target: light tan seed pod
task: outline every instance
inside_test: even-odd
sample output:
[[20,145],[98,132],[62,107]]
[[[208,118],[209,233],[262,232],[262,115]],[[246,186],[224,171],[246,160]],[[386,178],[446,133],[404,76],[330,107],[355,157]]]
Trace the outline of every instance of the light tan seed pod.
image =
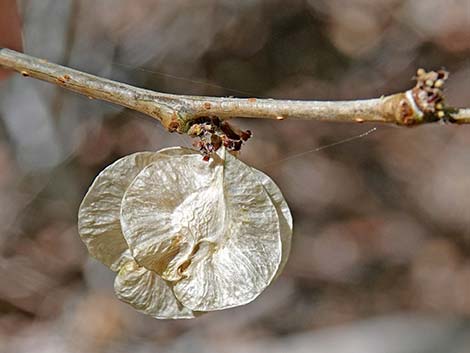
[[245,304],[255,299],[273,279],[280,265],[282,249],[279,220],[276,208],[261,181],[257,172],[223,150],[220,158],[212,159],[208,164],[197,155],[186,155],[163,162],[158,161],[149,165],[135,178],[124,197],[121,210],[121,221],[123,232],[134,258],[143,266],[160,274],[164,279],[174,282],[174,294],[183,305],[197,311],[212,311]]
[[270,178],[223,151],[210,162],[204,162],[199,154],[193,150],[182,148],[170,148],[155,152],[144,152],[122,158],[104,170],[96,179],[83,201],[79,213],[79,226],[80,234],[92,255],[118,273],[115,282],[115,291],[118,298],[140,311],[157,318],[192,318],[199,312],[218,310],[248,303],[258,296],[281,271],[288,257],[292,232],[292,219],[287,205],[279,189]]

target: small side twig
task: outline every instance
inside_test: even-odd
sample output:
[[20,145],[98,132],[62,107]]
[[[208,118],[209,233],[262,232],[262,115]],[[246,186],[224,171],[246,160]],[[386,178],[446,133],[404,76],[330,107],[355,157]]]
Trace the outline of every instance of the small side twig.
[[[279,119],[296,119],[324,121],[390,123],[405,126],[412,126],[441,121],[457,124],[470,124],[470,109],[458,109],[446,106],[442,90],[447,74],[444,70],[426,72],[422,69],[418,70],[416,78],[417,82],[416,86],[408,91],[373,99],[345,101],[308,101],[241,98],[210,97],[167,94],[135,87],[89,74],[52,63],[8,49],[0,48],[0,67],[14,70],[27,77],[31,77],[50,82],[92,98],[108,101],[146,114],[160,121],[170,132],[189,133],[194,136],[202,137],[201,149],[209,150],[224,142],[236,149],[239,148],[240,143],[249,137],[249,132],[240,131],[220,122],[235,117]],[[222,136],[220,140],[215,135]]]

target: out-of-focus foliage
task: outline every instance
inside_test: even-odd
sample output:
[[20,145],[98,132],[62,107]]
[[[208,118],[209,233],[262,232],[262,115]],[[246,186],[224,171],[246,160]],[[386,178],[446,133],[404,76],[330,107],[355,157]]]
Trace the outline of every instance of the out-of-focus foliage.
[[[465,126],[430,126],[408,129],[380,126],[376,132],[360,140],[291,159],[284,158],[366,131],[370,126],[292,121],[236,121],[240,127],[254,132],[254,136],[244,147],[240,159],[270,175],[283,191],[296,220],[290,261],[280,279],[252,304],[183,322],[158,322],[135,312],[112,297],[112,278],[105,267],[89,259],[76,231],[76,210],[89,184],[99,171],[123,155],[138,151],[190,144],[189,138],[167,133],[154,122],[105,103],[88,100],[45,83],[17,77],[0,83],[0,279],[0,350],[11,352],[73,352],[122,352],[243,351],[247,352],[290,351],[388,352],[436,351],[465,351],[469,346],[469,325],[459,319],[470,315],[469,287],[470,283],[470,131]],[[347,99],[372,97],[407,89],[417,68],[447,68],[451,73],[446,94],[450,105],[470,106],[470,13],[467,0],[440,1],[434,0],[259,0],[143,1],[117,0],[23,0],[25,52],[103,76],[162,91],[180,93],[310,99]]]

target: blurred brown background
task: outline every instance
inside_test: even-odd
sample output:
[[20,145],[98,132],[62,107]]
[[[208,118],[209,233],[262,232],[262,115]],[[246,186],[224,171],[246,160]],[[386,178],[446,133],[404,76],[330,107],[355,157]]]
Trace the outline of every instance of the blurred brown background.
[[[470,352],[470,165],[470,127],[437,125],[410,129],[382,126],[365,138],[290,159],[285,158],[365,132],[373,126],[293,121],[237,120],[238,125],[255,133],[241,153],[242,160],[268,173],[282,189],[293,211],[295,226],[292,255],[283,276],[254,302],[244,307],[212,313],[191,321],[158,321],[137,313],[113,297],[113,273],[89,257],[77,234],[76,219],[78,204],[97,173],[117,158],[136,151],[191,144],[188,138],[165,132],[161,126],[143,116],[103,102],[92,101],[48,84],[16,76],[0,84],[0,352],[33,352],[292,352]],[[206,95],[311,99],[349,99],[374,97],[409,88],[416,68],[436,69],[444,67],[452,72],[446,89],[449,104],[470,107],[470,2],[466,0],[147,0],[21,0],[26,53],[106,77],[164,92]]]

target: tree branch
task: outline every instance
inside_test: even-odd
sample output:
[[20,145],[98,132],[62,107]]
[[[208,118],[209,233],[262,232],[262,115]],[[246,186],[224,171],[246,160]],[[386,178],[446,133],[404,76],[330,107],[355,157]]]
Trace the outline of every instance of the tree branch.
[[[470,109],[457,109],[445,106],[442,87],[448,75],[445,71],[427,72],[421,69],[417,72],[417,85],[408,91],[374,99],[346,101],[303,101],[248,98],[234,98],[176,95],[157,92],[135,87],[99,77],[58,65],[8,49],[0,48],[0,66],[8,69],[12,69],[27,77],[32,77],[56,84],[89,97],[114,103],[146,114],[158,120],[171,132],[188,133],[199,136],[203,133],[201,129],[190,129],[195,124],[213,124],[216,118],[218,128],[222,121],[233,117],[283,119],[296,119],[326,121],[359,122],[390,123],[408,126],[440,121],[461,124],[470,123]],[[239,131],[232,129],[233,133],[242,137]]]

